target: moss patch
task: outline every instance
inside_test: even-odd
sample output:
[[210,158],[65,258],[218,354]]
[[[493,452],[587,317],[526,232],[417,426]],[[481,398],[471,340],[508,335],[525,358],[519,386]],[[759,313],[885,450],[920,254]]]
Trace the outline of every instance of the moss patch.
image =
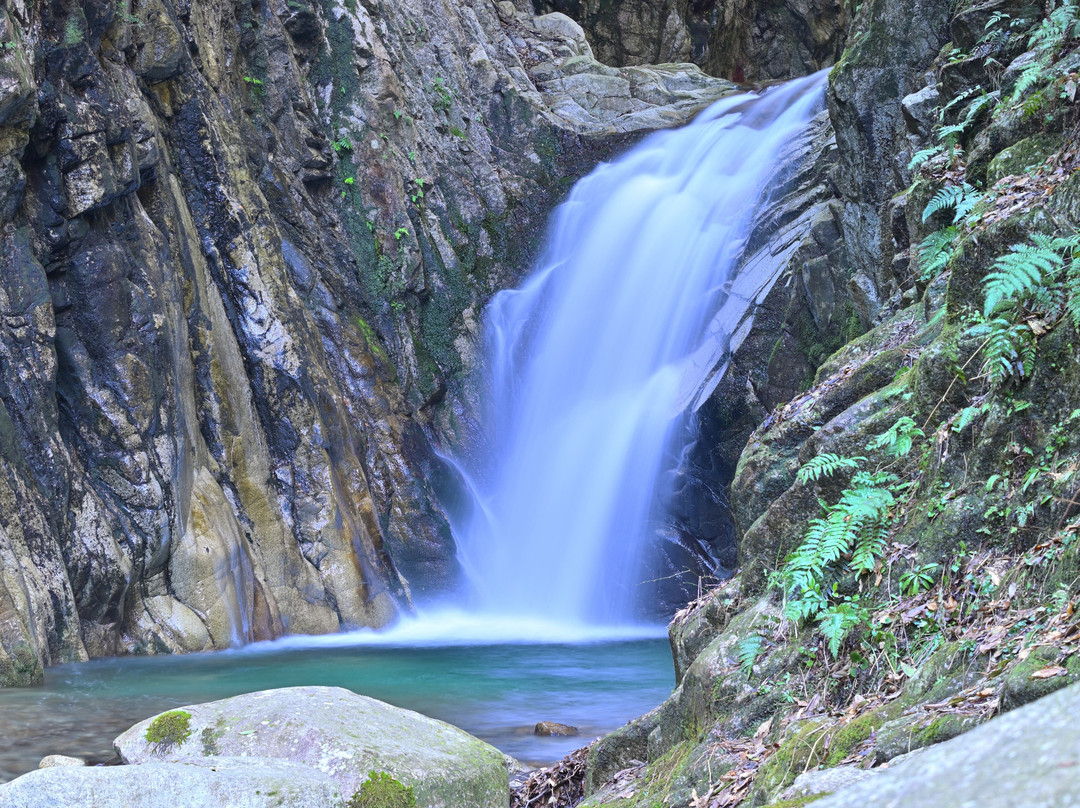
[[167,749],[174,746],[183,744],[191,735],[190,723],[191,719],[190,713],[182,710],[175,710],[161,714],[148,726],[145,737],[148,742],[159,749]]
[[346,804],[346,808],[416,808],[416,799],[412,786],[406,786],[386,772],[370,771],[368,778]]

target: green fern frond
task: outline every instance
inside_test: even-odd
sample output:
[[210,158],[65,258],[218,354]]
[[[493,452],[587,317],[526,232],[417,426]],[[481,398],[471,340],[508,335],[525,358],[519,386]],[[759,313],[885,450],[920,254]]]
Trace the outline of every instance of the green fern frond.
[[896,459],[908,454],[912,447],[914,439],[924,437],[923,431],[916,426],[912,418],[906,416],[897,420],[887,431],[876,438],[866,447],[870,449],[884,448],[887,453]]
[[974,208],[982,198],[983,194],[967,183],[960,185],[948,186],[939,190],[931,199],[924,210],[922,216],[922,221],[925,222],[940,211],[953,210],[952,224],[955,225],[962,221]]
[[796,477],[797,481],[803,484],[825,477],[831,476],[842,469],[851,468],[858,468],[859,464],[865,461],[866,457],[857,457],[851,458],[832,453],[824,453],[815,457],[803,465],[798,471]]
[[923,149],[915,152],[907,166],[908,170],[914,171],[944,151],[942,145],[936,145],[929,148]]
[[1027,325],[1014,323],[1002,317],[998,317],[979,324],[969,329],[969,333],[976,337],[985,337],[983,370],[987,375],[992,386],[996,388],[1001,387],[1010,382],[1020,382],[1026,375],[1034,361],[1037,348],[1033,334]]
[[919,265],[922,269],[920,276],[921,281],[929,281],[945,270],[948,266],[962,251],[959,240],[959,229],[953,225],[941,230],[930,233],[920,244],[917,251]]
[[746,637],[739,641],[737,645],[737,653],[740,669],[748,679],[753,671],[753,667],[760,653],[764,643],[764,639],[759,634],[754,634]]
[[984,316],[990,318],[1003,303],[1018,302],[1045,281],[1052,280],[1064,264],[1060,255],[1044,243],[1013,245],[1010,252],[995,261],[984,281],[985,291]]

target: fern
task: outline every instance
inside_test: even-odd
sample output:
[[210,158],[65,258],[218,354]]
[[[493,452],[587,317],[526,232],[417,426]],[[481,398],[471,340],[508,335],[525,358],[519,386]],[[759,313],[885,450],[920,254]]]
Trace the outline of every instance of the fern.
[[959,412],[951,428],[952,431],[957,433],[961,432],[974,423],[980,416],[986,412],[986,404],[976,406],[968,406]]
[[951,262],[963,252],[959,240],[959,229],[952,225],[942,230],[930,233],[920,244],[917,252],[919,265],[922,269],[920,280],[928,281],[946,269]]
[[914,171],[938,155],[942,153],[943,149],[943,145],[937,145],[917,151],[912,157],[907,166],[908,170]]
[[737,643],[737,653],[740,669],[747,678],[751,676],[753,671],[753,667],[761,651],[764,641],[762,637],[757,634],[753,634],[744,638]]
[[826,639],[829,652],[834,658],[838,655],[841,645],[853,627],[865,620],[865,611],[849,600],[842,602],[831,606],[823,612],[819,626],[823,635]]
[[961,185],[948,186],[939,190],[931,199],[921,215],[924,223],[939,211],[953,210],[952,225],[957,225],[970,213],[982,198],[982,194],[966,182]]
[[896,459],[908,454],[912,448],[914,437],[924,437],[923,431],[916,426],[912,418],[906,416],[899,419],[884,433],[873,440],[866,448],[873,449],[884,448],[887,453]]
[[963,119],[953,125],[941,127],[938,133],[939,140],[944,144],[956,143],[973,123],[981,112],[985,108],[996,99],[997,94],[984,93],[969,105]]
[[822,477],[829,477],[842,469],[851,468],[858,468],[860,463],[866,460],[865,456],[851,458],[832,453],[824,453],[815,457],[802,466],[797,473],[796,478],[799,483],[805,484],[812,481],[816,481]]
[[1042,237],[1035,244],[1013,245],[1008,253],[995,261],[985,279],[985,298],[983,316],[988,318],[1006,304],[1020,301],[1047,281],[1052,281],[1063,266],[1063,259],[1054,249],[1054,242]]
[[1036,349],[1035,339],[1030,328],[1023,324],[1014,323],[1002,316],[983,322],[969,329],[969,333],[977,337],[985,337],[986,341],[983,349],[984,361],[983,368],[989,379],[991,385],[996,388],[1001,387],[1010,382],[1018,383],[1026,376],[1035,359]]

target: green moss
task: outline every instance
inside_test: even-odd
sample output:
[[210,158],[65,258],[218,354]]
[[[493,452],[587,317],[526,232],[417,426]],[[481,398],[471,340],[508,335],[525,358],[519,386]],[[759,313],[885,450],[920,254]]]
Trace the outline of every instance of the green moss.
[[161,714],[148,726],[145,736],[147,741],[159,748],[163,749],[182,744],[191,736],[190,720],[191,714],[182,710],[175,710]]
[[824,762],[825,767],[831,767],[836,765],[853,752],[858,746],[869,738],[886,720],[886,716],[879,709],[858,717],[842,727],[831,736],[829,747],[829,752]]
[[416,808],[417,803],[412,786],[406,786],[386,772],[370,771],[368,778],[346,804],[346,808]]

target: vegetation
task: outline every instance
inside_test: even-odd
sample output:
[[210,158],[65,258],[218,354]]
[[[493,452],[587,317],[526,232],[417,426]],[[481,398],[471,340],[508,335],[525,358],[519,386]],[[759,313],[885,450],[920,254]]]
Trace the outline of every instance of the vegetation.
[[148,726],[145,736],[147,741],[158,749],[162,750],[183,744],[191,736],[191,714],[182,710],[175,710],[161,714]]
[[376,771],[371,771],[367,779],[362,783],[360,788],[349,800],[346,804],[346,808],[416,808],[417,803],[413,788],[405,785],[386,772]]

